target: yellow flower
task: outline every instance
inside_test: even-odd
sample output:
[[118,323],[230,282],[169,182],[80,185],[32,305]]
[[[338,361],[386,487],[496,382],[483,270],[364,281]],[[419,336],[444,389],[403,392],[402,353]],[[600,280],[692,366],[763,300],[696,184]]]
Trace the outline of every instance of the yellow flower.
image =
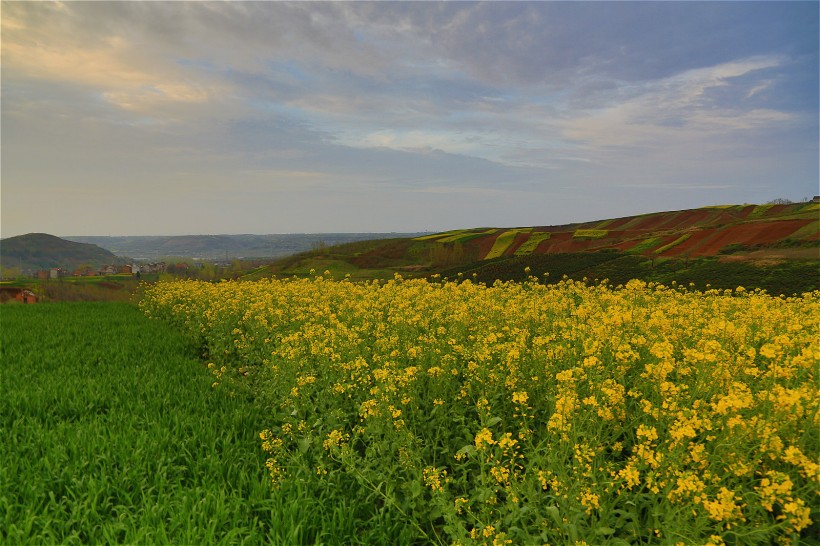
[[488,428],[484,428],[475,435],[475,445],[477,449],[482,450],[485,445],[492,445],[496,443],[491,432]]
[[529,399],[527,391],[519,391],[517,392],[513,392],[512,399],[513,403],[521,405],[525,405]]

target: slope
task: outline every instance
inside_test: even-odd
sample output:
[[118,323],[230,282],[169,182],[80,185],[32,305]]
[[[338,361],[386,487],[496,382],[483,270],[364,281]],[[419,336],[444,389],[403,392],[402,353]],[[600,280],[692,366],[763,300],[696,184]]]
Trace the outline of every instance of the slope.
[[0,262],[2,266],[10,268],[15,267],[24,270],[33,270],[59,267],[70,269],[86,264],[95,267],[115,263],[118,259],[116,255],[96,245],[70,241],[51,235],[43,233],[33,233],[0,240]]

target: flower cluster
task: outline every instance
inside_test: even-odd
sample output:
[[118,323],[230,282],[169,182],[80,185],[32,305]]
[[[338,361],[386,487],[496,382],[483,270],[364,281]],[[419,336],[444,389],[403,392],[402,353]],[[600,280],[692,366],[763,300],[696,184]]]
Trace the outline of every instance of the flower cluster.
[[209,283],[186,281],[159,283],[146,289],[141,305],[146,314],[174,322],[205,348],[218,380],[247,380],[271,406],[270,427],[261,436],[274,480],[287,480],[289,465],[308,465],[318,480],[332,467],[353,474],[364,486],[392,481],[390,507],[406,501],[420,528],[444,530],[452,543],[600,542],[601,538],[707,542],[740,541],[753,534],[760,542],[772,542],[810,532],[820,484],[820,394],[816,375],[820,358],[820,291],[790,298],[774,298],[760,291],[691,291],[634,281],[619,287],[565,281],[549,286],[535,282],[482,284],[400,279],[383,282],[355,283],[322,278]]

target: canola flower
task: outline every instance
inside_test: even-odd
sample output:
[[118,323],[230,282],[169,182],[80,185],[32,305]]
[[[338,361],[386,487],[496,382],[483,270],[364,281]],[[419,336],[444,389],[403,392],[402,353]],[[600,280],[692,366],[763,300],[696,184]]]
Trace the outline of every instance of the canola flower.
[[747,290],[701,292],[634,281],[622,287],[592,286],[567,280],[551,286],[536,282],[484,284],[395,279],[386,282],[354,283],[321,277],[215,284],[180,280],[148,286],[140,305],[147,315],[174,322],[205,348],[217,381],[249,380],[273,409],[269,428],[260,435],[273,482],[287,480],[291,470],[304,466],[319,480],[332,468],[348,472],[364,487],[389,495],[374,485],[389,480],[395,493],[384,499],[438,539],[454,544],[565,543],[621,539],[627,542],[785,544],[815,536],[820,515],[820,393],[816,376],[820,359],[820,291],[787,298]]

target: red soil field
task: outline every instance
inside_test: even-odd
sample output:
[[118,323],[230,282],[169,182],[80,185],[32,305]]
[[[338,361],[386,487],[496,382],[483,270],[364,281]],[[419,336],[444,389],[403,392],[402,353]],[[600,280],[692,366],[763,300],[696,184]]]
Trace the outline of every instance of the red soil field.
[[[688,250],[692,251],[690,255],[695,256],[703,256],[716,255],[726,246],[730,244],[770,244],[787,237],[813,220],[795,219],[766,222],[752,222],[731,226],[718,230],[704,230],[700,232],[695,232],[690,239],[669,250],[665,255],[674,256],[683,254]],[[704,233],[705,236],[698,237],[698,233]],[[705,232],[712,232],[709,237]],[[691,241],[696,238],[700,241]]]
[[[690,227],[696,223],[709,219],[713,212],[709,210],[700,209],[689,211],[683,211],[673,215],[674,225],[678,230],[684,227]],[[630,226],[631,229],[637,229],[655,231],[661,229],[670,229],[673,225],[669,218],[664,215],[653,215],[644,219],[636,225]]]
[[763,217],[778,215],[784,213],[788,209],[792,207],[792,205],[783,204],[781,205],[774,205],[767,210],[762,214],[762,218]]
[[616,229],[621,227],[633,219],[633,217],[625,217],[616,219],[608,225],[607,224],[606,229]]
[[469,242],[474,244],[478,247],[477,255],[479,259],[483,259],[489,252],[492,248],[497,238],[504,231],[500,231],[483,237],[476,238]]
[[641,241],[635,240],[628,240],[611,247],[617,249],[623,252],[629,250],[638,244]]
[[695,250],[706,241],[716,235],[717,231],[714,229],[705,229],[691,232],[690,237],[685,241],[663,253],[664,256],[676,256],[689,255],[687,256],[698,255]]
[[742,219],[746,219],[756,206],[757,205],[747,205],[740,210],[736,213],[738,217]]

